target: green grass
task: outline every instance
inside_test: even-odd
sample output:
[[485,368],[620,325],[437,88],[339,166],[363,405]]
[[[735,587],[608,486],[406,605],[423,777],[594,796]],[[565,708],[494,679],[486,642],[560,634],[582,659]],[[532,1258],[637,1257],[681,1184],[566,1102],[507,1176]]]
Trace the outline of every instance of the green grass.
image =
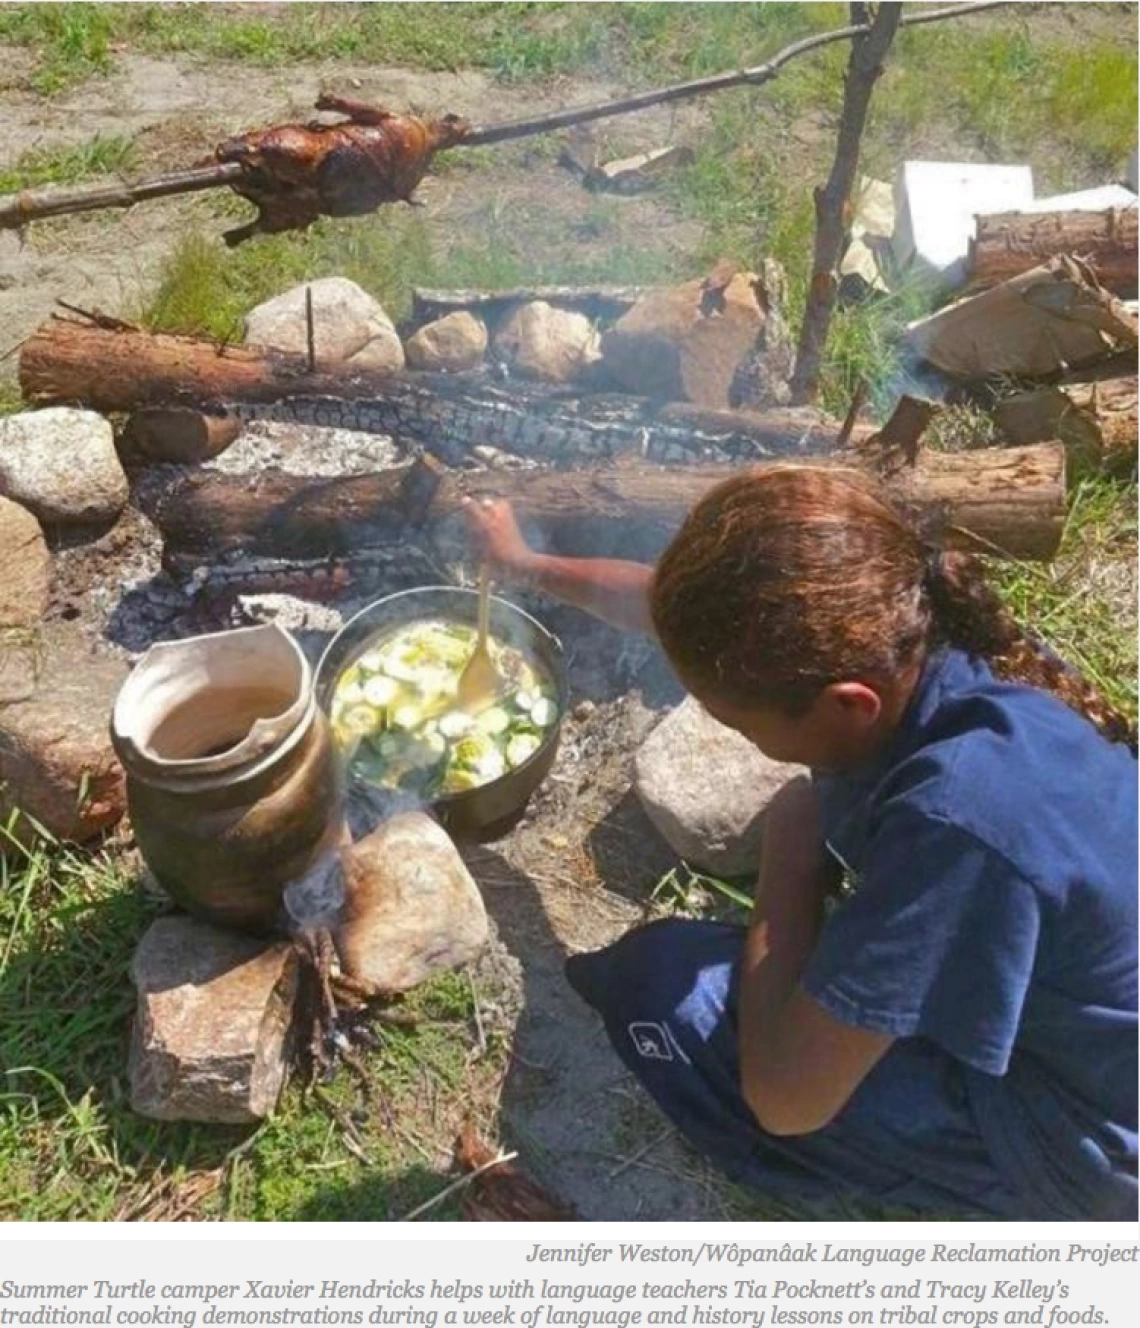
[[158,287],[139,313],[146,324],[154,329],[212,336],[222,340],[241,340],[241,317],[255,305],[301,281],[334,275],[349,277],[376,295],[395,318],[407,311],[414,274],[426,271],[430,264],[427,230],[412,209],[389,208],[378,216],[351,223],[323,220],[304,234],[261,238],[229,251],[218,238],[194,234],[181,241],[167,265]]
[[1135,570],[1137,555],[1137,485],[1091,476],[1081,481],[1072,493],[1061,550],[1054,563],[1045,565],[992,562],[990,574],[1017,618],[1049,643],[1063,659],[1079,669],[1109,701],[1135,721],[1137,714],[1137,647]]
[[21,155],[11,167],[0,171],[0,194],[48,184],[70,184],[126,170],[132,165],[136,155],[133,140],[120,136],[97,135],[88,142],[71,147],[48,149],[34,149]]
[[[377,298],[396,321],[408,314],[414,286],[501,288],[521,284],[604,281],[637,283],[668,279],[676,274],[671,257],[651,246],[616,251],[598,247],[596,242],[616,226],[615,203],[601,198],[590,205],[583,219],[568,221],[519,204],[493,201],[463,239],[448,237],[434,248],[428,222],[415,210],[391,206],[373,218],[347,221],[323,219],[305,233],[260,238],[229,251],[216,236],[193,232],[182,240],[168,261],[158,287],[134,314],[152,329],[240,340],[242,318],[254,305],[302,281],[333,275],[349,277]],[[549,243],[537,258],[525,251],[518,230],[529,222],[541,226]],[[584,237],[594,242],[588,251],[577,246]]]
[[[445,975],[421,987],[408,1001],[423,1021],[417,1030],[386,1030],[384,1050],[368,1057],[373,1086],[392,1106],[397,1129],[389,1130],[376,1110],[360,1128],[367,1165],[346,1148],[339,1126],[297,1090],[287,1090],[277,1114],[257,1129],[151,1122],[128,1109],[127,1053],[134,994],[128,975],[132,950],[160,906],[140,890],[133,861],[120,852],[84,853],[49,843],[0,863],[0,1218],[31,1220],[108,1220],[117,1216],[170,1217],[183,1205],[196,1216],[254,1220],[382,1220],[400,1216],[444,1187],[449,1138],[436,1137],[417,1100],[425,1076],[436,1081],[441,1099],[460,1103],[477,1098],[479,1077],[495,1079],[505,1050],[501,1034],[489,1030],[485,1055],[476,1055],[472,1020],[475,987],[465,975]],[[360,1108],[356,1081],[343,1072],[326,1092],[348,1112]],[[432,1212],[437,1220],[455,1216],[454,1202]]]

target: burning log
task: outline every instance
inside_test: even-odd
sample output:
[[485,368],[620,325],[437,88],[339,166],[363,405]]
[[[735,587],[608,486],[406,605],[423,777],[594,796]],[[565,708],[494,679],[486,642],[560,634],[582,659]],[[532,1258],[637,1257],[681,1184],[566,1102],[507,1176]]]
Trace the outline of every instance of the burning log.
[[206,341],[57,318],[50,319],[23,346],[18,367],[25,398],[38,404],[78,400],[105,412],[212,405],[209,414],[233,420],[264,418],[377,432],[422,444],[450,462],[461,460],[476,446],[487,445],[558,463],[589,465],[629,454],[667,463],[695,460],[740,460],[828,451],[839,437],[839,422],[812,408],[747,413],[714,410],[683,403],[662,403],[634,397],[598,395],[580,398],[515,384],[508,391],[480,376],[404,373],[310,372],[306,358],[247,347],[218,347]]
[[1005,213],[979,217],[968,260],[971,285],[992,286],[1029,270],[1060,254],[1073,254],[1087,262],[1100,284],[1120,295],[1136,293],[1138,277],[1138,209],[1134,207],[1089,211],[1075,211],[1044,213]]
[[[252,476],[201,472],[180,474],[147,504],[164,540],[166,565],[177,573],[238,553],[265,558],[350,560],[364,550],[404,540],[418,522],[455,516],[464,497],[502,496],[512,500],[523,520],[535,524],[548,546],[569,554],[657,556],[693,505],[711,486],[740,471],[732,466],[659,467],[640,463],[568,470],[532,470],[432,474],[425,486],[423,464],[355,477],[319,480],[274,472]],[[858,452],[812,464],[872,467],[885,476],[892,493],[945,545],[1044,560],[1054,555],[1059,544],[1065,513],[1064,448],[1054,443],[1020,449],[920,454],[913,465],[884,466],[881,457],[862,459]]]

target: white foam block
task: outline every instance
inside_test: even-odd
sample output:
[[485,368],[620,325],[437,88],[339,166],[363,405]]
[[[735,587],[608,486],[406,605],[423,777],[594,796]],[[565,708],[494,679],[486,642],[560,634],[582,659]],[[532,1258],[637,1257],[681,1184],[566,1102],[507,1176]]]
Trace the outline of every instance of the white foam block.
[[1031,166],[909,161],[900,165],[895,182],[896,219],[893,246],[899,268],[913,266],[952,284],[964,279],[967,250],[975,231],[975,216],[981,213],[1025,210],[1033,200],[1034,190]]
[[1137,207],[1137,195],[1120,184],[1111,184],[1092,189],[1034,199],[1031,203],[1019,208],[1021,212],[1036,213],[1056,211],[1101,211],[1111,208]]

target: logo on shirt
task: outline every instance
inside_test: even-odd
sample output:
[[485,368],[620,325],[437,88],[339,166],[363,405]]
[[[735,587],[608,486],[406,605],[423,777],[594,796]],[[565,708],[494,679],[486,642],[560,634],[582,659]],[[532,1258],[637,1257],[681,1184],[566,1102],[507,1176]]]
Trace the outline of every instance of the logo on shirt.
[[839,893],[841,897],[845,898],[855,893],[860,882],[860,875],[843,856],[831,840],[824,839],[824,845],[826,850],[834,859],[841,869],[842,875],[839,887]]
[[628,1024],[628,1032],[638,1055],[644,1059],[665,1062],[671,1062],[678,1059],[687,1064],[691,1063],[667,1025],[646,1021],[636,1021]]

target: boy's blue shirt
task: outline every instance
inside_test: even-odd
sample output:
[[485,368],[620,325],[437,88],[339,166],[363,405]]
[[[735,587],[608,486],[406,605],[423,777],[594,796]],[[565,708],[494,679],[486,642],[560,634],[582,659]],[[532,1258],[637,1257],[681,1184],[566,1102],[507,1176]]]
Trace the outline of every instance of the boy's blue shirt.
[[1015,1182],[1051,1197],[1060,1217],[1077,1209],[1116,1217],[1135,1206],[1137,1139],[1137,764],[1126,748],[1106,742],[1086,720],[1044,691],[996,680],[986,665],[957,651],[943,651],[929,662],[902,723],[885,750],[865,766],[843,775],[816,774],[828,847],[850,872],[856,891],[829,917],[803,979],[806,989],[838,1019],[863,1028],[933,1041],[961,1064],[972,1107],[997,1164]]

